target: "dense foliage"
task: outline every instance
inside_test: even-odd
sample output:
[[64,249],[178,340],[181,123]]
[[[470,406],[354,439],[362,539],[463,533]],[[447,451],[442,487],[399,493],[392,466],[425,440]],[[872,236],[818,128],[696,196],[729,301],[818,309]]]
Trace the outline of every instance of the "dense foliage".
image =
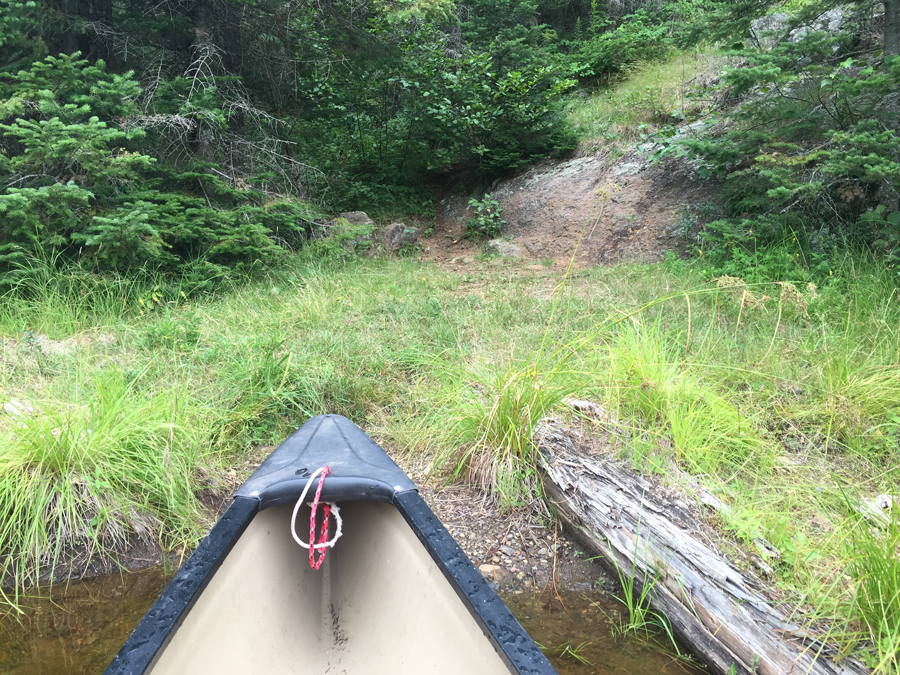
[[522,22],[535,16],[536,5],[501,11],[490,2],[474,7],[465,19],[451,2],[379,3],[232,2],[217,4],[205,0],[174,4],[98,2],[59,4],[13,0],[0,2],[0,262],[7,270],[35,258],[103,270],[145,268],[185,271],[200,285],[231,270],[266,266],[309,239],[320,211],[364,209],[384,218],[399,212],[428,215],[433,210],[430,183],[453,171],[475,181],[490,180],[539,156],[558,154],[574,147],[574,137],[564,119],[560,94],[574,83],[547,46],[552,32],[530,29],[520,36]]
[[801,3],[795,14],[779,14],[751,26],[746,10],[765,11],[775,3],[761,1],[719,5],[709,23],[721,37],[736,40],[725,51],[736,65],[726,68],[719,85],[723,103],[703,115],[697,131],[671,142],[674,130],[664,130],[663,153],[674,152],[695,158],[700,174],[719,181],[718,218],[694,218],[685,225],[696,241],[695,252],[703,254],[719,273],[782,279],[830,275],[835,251],[866,246],[894,261],[900,260],[900,121],[897,96],[900,91],[900,59],[873,40],[873,3],[867,2],[836,7],[836,3]]
[[68,259],[84,260],[94,267],[122,269],[149,264],[159,267],[181,267],[201,261],[207,272],[200,277],[214,275],[217,267],[272,261],[283,253],[274,237],[295,240],[304,233],[303,206],[288,200],[263,199],[258,191],[233,189],[214,172],[189,168],[180,170],[145,153],[148,133],[133,119],[141,89],[130,73],[119,75],[108,73],[102,60],[92,65],[73,56],[49,57],[9,78],[10,83],[3,88],[0,116],[11,122],[0,125],[8,152],[0,157],[0,170],[6,189],[0,196],[3,238],[0,247],[0,260],[7,265],[56,252]]
[[[364,2],[285,0],[161,3],[1,1],[0,15],[0,263],[7,269],[33,257],[97,269],[187,270],[200,286],[233,270],[262,269],[303,244],[317,231],[314,221],[325,212],[365,209],[377,218],[433,213],[433,187],[451,180],[481,187],[539,157],[558,156],[576,146],[562,94],[573,86],[603,87],[640,62],[700,44],[726,45],[732,64],[718,81],[717,106],[704,109],[691,134],[677,132],[686,111],[660,111],[662,153],[685,153],[696,160],[701,174],[721,183],[720,198],[709,210],[716,218],[689,217],[682,228],[719,271],[735,273],[760,264],[775,276],[828,270],[830,250],[853,241],[895,257],[899,240],[897,190],[900,167],[897,115],[896,0],[863,0],[839,6],[835,0],[608,0],[472,0],[466,4],[442,0],[368,0]],[[873,22],[878,10],[887,10],[882,30]]]

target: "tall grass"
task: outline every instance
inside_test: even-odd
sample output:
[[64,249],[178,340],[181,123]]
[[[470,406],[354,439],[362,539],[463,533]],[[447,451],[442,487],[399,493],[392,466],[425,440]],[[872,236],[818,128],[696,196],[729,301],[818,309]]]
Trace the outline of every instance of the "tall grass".
[[5,433],[0,444],[0,576],[18,588],[37,583],[42,571],[52,570],[69,556],[85,555],[88,561],[97,554],[120,552],[134,539],[171,546],[194,544],[205,521],[194,494],[198,486],[194,477],[204,462],[202,431],[205,421],[189,401],[179,401],[177,390],[144,391],[140,379],[128,380],[122,372],[112,366],[84,385],[81,395],[70,401],[43,400],[36,418],[17,420]]
[[642,134],[665,124],[680,123],[691,110],[700,110],[708,106],[706,89],[709,81],[718,76],[726,60],[714,54],[683,52],[663,61],[638,64],[620,81],[613,86],[595,91],[586,99],[572,97],[569,104],[569,118],[582,142],[609,145],[622,149],[626,144],[640,140]]
[[855,582],[854,613],[865,627],[871,646],[866,660],[875,673],[894,675],[900,672],[900,500],[894,500],[886,525],[883,529],[877,528],[862,518],[855,520],[850,539],[851,555],[848,569]]
[[75,266],[59,269],[59,260],[32,258],[23,259],[14,269],[6,271],[0,284],[0,329],[8,333],[26,328],[56,336],[70,334],[87,326],[110,325],[134,314],[139,314],[141,301],[153,303],[152,297],[161,295],[164,285],[169,295],[179,296],[180,286],[164,279],[161,275],[145,272],[126,275],[108,273],[103,275]]
[[[668,619],[651,608],[653,591],[659,579],[649,565],[642,572],[639,568],[639,553],[638,545],[642,538],[635,536],[635,549],[632,553],[630,567],[626,568],[620,567],[615,556],[611,560],[623,594],[613,597],[625,606],[627,618],[610,619],[613,637],[634,634],[646,639],[661,633],[665,635],[677,654],[681,656],[672,626]],[[640,518],[637,525],[640,531]],[[639,574],[643,579],[638,581]]]
[[510,362],[492,367],[476,366],[456,373],[461,386],[452,388],[429,422],[436,429],[442,451],[435,460],[438,466],[451,465],[454,478],[464,474],[496,497],[502,511],[533,503],[540,494],[537,472],[536,448],[532,439],[538,423],[546,416],[556,411],[566,399],[583,388],[583,376],[572,370],[566,359],[542,357],[539,352],[524,360]]
[[634,419],[637,428],[656,432],[660,437],[667,437],[676,459],[694,474],[718,474],[722,468],[733,471],[751,461],[758,462],[764,459],[762,442],[756,430],[755,421],[719,392],[717,384],[702,377],[703,367],[685,358],[685,348],[680,336],[666,336],[657,321],[648,325],[638,318],[633,323],[607,337],[608,363],[608,379],[601,384],[606,398],[618,406],[618,417],[623,420]]

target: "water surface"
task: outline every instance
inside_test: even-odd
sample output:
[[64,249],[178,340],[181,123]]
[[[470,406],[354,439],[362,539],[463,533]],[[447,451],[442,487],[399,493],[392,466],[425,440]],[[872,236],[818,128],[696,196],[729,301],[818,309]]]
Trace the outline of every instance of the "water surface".
[[613,621],[617,625],[626,610],[621,604],[602,591],[582,592],[545,590],[540,593],[524,593],[501,596],[512,612],[531,636],[543,649],[551,663],[561,675],[698,675],[706,671],[689,664],[684,658],[678,658],[674,648],[658,637],[649,639],[621,636],[614,638],[612,634]]
[[94,579],[53,585],[49,598],[44,588],[44,597],[25,598],[22,603],[23,614],[0,618],[0,673],[7,675],[93,675],[101,673],[169,581],[172,575],[161,568],[152,568],[139,572],[123,572]]
[[[101,673],[172,577],[160,567],[139,572],[125,573],[54,586],[50,597],[25,599],[23,615],[0,618],[0,671],[5,675],[95,675]],[[692,668],[666,650],[627,638],[612,639],[610,622],[617,620],[624,608],[601,590],[589,592],[562,591],[558,594],[545,589],[541,592],[522,591],[502,594],[504,601],[537,643],[541,645],[560,675],[626,674],[631,675],[691,675],[702,671]]]

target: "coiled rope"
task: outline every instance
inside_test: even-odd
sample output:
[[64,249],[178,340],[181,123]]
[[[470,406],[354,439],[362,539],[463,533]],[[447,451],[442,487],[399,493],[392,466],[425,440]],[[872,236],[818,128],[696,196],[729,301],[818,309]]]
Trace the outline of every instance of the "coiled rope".
[[[318,570],[324,561],[327,548],[333,547],[335,543],[342,535],[342,521],[339,507],[334,503],[325,501],[323,508],[323,521],[319,541],[315,543],[315,526],[316,514],[325,478],[330,472],[330,467],[326,465],[313,472],[302,492],[293,510],[291,521],[291,534],[295,541],[301,546],[309,550],[309,562],[312,569]],[[298,512],[314,480],[321,475],[311,506],[309,533],[309,543],[302,541],[296,533],[295,523]],[[336,530],[334,536],[331,540],[327,540],[329,516],[333,513],[336,523]],[[317,561],[315,558],[315,549],[321,549],[321,554]]]

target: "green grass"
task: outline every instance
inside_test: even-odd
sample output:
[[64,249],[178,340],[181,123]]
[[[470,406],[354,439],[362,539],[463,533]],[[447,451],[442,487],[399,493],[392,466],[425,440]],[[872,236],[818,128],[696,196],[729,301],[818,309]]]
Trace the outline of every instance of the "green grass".
[[590,147],[614,147],[621,150],[629,143],[642,140],[642,136],[665,124],[678,123],[687,113],[707,107],[707,88],[711,80],[719,75],[726,62],[723,57],[701,52],[682,52],[660,62],[643,63],[636,66],[620,81],[609,87],[596,90],[587,97],[572,96],[569,102],[569,118],[582,142]]
[[864,659],[875,673],[900,673],[900,499],[894,501],[891,513],[884,523],[871,523],[860,517],[853,522],[849,540],[850,556],[849,571],[855,581],[855,594],[851,609],[852,614],[858,619],[870,641]]
[[[530,269],[517,263],[476,262],[460,273],[406,259],[346,261],[327,265],[302,259],[264,279],[237,285],[214,296],[187,297],[149,277],[123,288],[123,280],[36,270],[43,283],[0,297],[0,401],[33,413],[0,415],[0,545],[5,573],[24,585],[71,548],[102,554],[141,537],[169,548],[192,545],[204,527],[201,494],[230,467],[243,471],[262,446],[278,443],[310,416],[324,411],[346,414],[392,450],[421,452],[448,476],[469,477],[492,489],[501,508],[527,508],[538,494],[531,433],[544,414],[566,414],[559,406],[567,396],[596,399],[614,411],[621,457],[667,481],[677,481],[671,466],[700,481],[731,508],[715,522],[731,545],[761,556],[753,541],[764,536],[780,553],[764,559],[773,571],[772,582],[805,620],[850,626],[834,638],[867,653],[896,633],[884,603],[863,587],[868,572],[853,572],[855,520],[842,494],[899,494],[900,486],[900,302],[894,270],[857,255],[836,267],[830,284],[813,292],[798,286],[806,306],[784,297],[776,284],[718,286],[692,265],[629,265],[580,271],[573,280],[550,268]],[[767,301],[742,305],[742,287]],[[69,292],[89,282],[97,295]]]
[[595,665],[581,653],[585,646],[589,644],[588,642],[582,642],[575,646],[571,642],[567,641],[549,651],[561,658],[567,658],[584,665],[592,666]]
[[[645,640],[653,636],[664,634],[675,651],[680,657],[680,652],[670,623],[667,618],[652,609],[651,601],[658,577],[650,575],[652,571],[649,566],[641,581],[637,579],[640,555],[639,546],[640,538],[636,536],[629,569],[620,567],[615,557],[610,559],[612,563],[622,590],[621,595],[612,596],[624,606],[628,616],[615,619],[609,617],[614,637],[633,635]],[[638,520],[638,531],[641,526]]]
[[153,543],[162,540],[169,546],[194,546],[207,520],[196,503],[194,475],[204,467],[203,430],[208,424],[207,416],[177,385],[158,391],[148,390],[139,376],[129,380],[115,365],[108,365],[72,391],[70,400],[43,399],[36,402],[34,419],[15,419],[0,439],[0,551],[4,551],[0,575],[18,588],[36,583],[40,572],[65,561],[67,553],[86,549],[89,556],[123,550],[131,538]]
[[436,458],[437,467],[451,466],[453,478],[464,475],[496,497],[502,511],[532,503],[540,496],[536,451],[532,437],[540,420],[558,410],[565,399],[572,396],[584,387],[584,374],[572,371],[564,358],[544,358],[539,352],[525,359],[494,365],[474,366],[452,373],[459,386],[448,387],[425,422],[431,429],[428,438],[434,438],[440,451]]

